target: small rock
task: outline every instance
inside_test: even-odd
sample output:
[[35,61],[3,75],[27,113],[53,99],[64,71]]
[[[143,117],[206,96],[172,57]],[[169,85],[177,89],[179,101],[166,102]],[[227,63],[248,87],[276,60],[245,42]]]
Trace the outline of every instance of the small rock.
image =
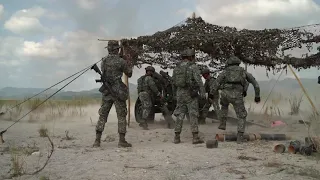
[[40,151],[36,151],[38,152],[34,152],[30,155],[36,156],[40,156]]

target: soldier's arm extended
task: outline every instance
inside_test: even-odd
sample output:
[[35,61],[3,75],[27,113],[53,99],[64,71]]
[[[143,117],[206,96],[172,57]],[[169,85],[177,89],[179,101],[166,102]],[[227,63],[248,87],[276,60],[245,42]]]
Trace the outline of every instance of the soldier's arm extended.
[[226,73],[223,71],[217,78],[214,82],[211,88],[210,93],[211,94],[216,94],[219,89],[220,86],[224,79],[225,79]]
[[255,97],[260,97],[260,88],[258,83],[251,73],[246,72],[246,80],[253,85],[255,92]]
[[201,73],[197,65],[193,65],[192,68],[193,74],[192,72],[193,78],[195,81],[195,82],[199,88],[200,92],[200,93],[205,94],[205,90],[201,77]]
[[146,80],[148,85],[152,92],[158,96],[162,95],[161,94],[157,87],[155,82],[154,81],[152,77],[148,76],[147,78],[146,76]]

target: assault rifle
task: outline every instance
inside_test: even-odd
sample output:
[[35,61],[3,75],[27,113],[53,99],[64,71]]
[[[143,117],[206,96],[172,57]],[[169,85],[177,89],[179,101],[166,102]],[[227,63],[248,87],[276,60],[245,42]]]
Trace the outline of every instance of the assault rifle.
[[103,84],[99,89],[100,92],[102,93],[107,89],[110,93],[112,96],[112,97],[116,98],[118,96],[115,96],[115,94],[111,88],[111,87],[108,82],[103,79],[102,73],[98,66],[96,65],[98,64],[94,64],[91,68],[93,70],[101,76],[101,77],[102,78],[98,79],[95,80],[97,84],[99,82]]

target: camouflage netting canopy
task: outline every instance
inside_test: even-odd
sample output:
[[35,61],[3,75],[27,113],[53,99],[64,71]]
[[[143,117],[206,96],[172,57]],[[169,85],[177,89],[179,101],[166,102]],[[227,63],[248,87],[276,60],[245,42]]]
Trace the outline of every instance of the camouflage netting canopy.
[[[206,22],[200,17],[193,18],[189,18],[183,23],[161,32],[158,32],[150,36],[141,36],[136,39],[123,39],[122,44],[130,51],[133,58],[137,60],[136,64],[138,65],[147,63],[160,65],[164,68],[173,68],[178,60],[179,52],[187,47],[194,48],[197,52],[197,61],[202,62],[206,62],[210,61],[209,66],[216,67],[224,63],[228,57],[233,54],[237,55],[243,62],[250,65],[265,66],[269,69],[275,69],[276,65],[289,64],[298,69],[305,68],[309,68],[315,66],[320,66],[320,51],[316,54],[310,55],[303,57],[293,57],[285,56],[284,52],[291,49],[306,46],[309,52],[312,48],[313,44],[320,42],[320,36],[301,28],[287,29],[279,29],[247,30],[249,29],[238,30],[233,27],[214,25]],[[315,27],[320,29],[320,26]]]

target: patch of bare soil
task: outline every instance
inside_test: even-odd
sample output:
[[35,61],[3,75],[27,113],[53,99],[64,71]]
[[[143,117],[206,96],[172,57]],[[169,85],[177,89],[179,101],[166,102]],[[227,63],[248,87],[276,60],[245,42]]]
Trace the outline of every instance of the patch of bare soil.
[[[183,180],[187,179],[218,180],[240,179],[261,180],[279,179],[286,180],[293,179],[297,180],[320,179],[320,165],[315,156],[308,157],[297,154],[291,154],[287,153],[277,154],[272,151],[275,144],[288,142],[277,142],[255,141],[239,145],[234,142],[219,142],[218,148],[207,149],[204,144],[192,145],[192,136],[189,123],[185,120],[181,144],[173,144],[174,131],[166,128],[163,122],[150,123],[150,131],[142,131],[132,116],[127,135],[127,141],[133,144],[132,148],[121,149],[117,147],[118,138],[117,129],[117,121],[114,109],[112,109],[102,140],[101,148],[91,148],[95,138],[95,124],[98,118],[98,106],[87,108],[87,116],[79,118],[72,118],[72,122],[67,120],[69,119],[32,123],[24,121],[15,125],[4,134],[5,143],[0,146],[0,179],[6,179],[14,172],[19,175],[19,172],[31,172],[43,165],[50,151],[50,144],[47,138],[39,136],[39,128],[46,128],[55,146],[54,153],[45,169],[35,176],[25,175],[15,178],[27,180],[45,179],[56,180],[60,179],[67,180],[100,180],[111,179],[118,180],[122,179],[139,180],[145,179],[166,180]],[[248,132],[285,133],[292,135],[294,139],[302,140],[307,134],[304,126],[298,123],[288,126],[273,128],[266,128],[252,124],[248,126]],[[207,118],[207,124],[200,126],[201,136],[206,140],[214,138],[216,133],[224,132],[217,129],[218,124]],[[0,130],[10,125],[10,121],[0,121]],[[228,123],[227,131],[236,131],[235,123]],[[259,116],[255,116],[253,121],[268,124]],[[158,122],[161,117],[157,117]]]

